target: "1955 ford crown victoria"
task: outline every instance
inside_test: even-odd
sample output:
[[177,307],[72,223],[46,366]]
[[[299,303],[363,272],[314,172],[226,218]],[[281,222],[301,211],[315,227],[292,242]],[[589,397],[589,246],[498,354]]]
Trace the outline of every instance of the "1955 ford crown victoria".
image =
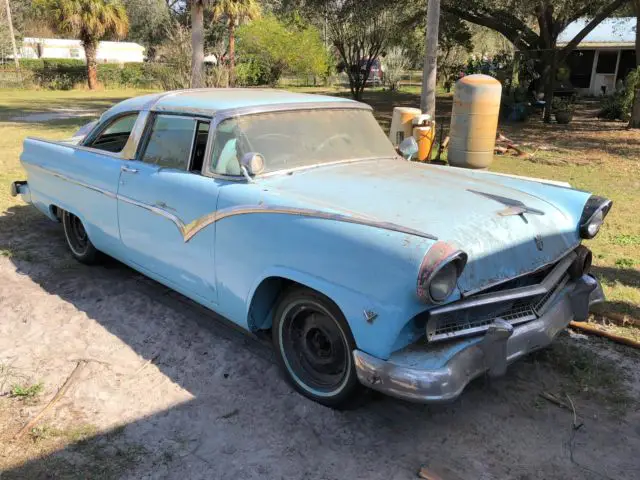
[[[366,105],[350,100],[272,90],[202,89],[148,95],[119,102],[68,142],[26,138],[21,159],[29,180],[13,182],[12,192],[62,224],[71,254],[81,262],[94,263],[101,251],[193,299],[250,332],[271,331],[276,355],[289,381],[299,392],[325,405],[342,408],[358,396],[363,386],[415,402],[454,400],[477,375],[501,375],[509,362],[547,345],[572,319],[585,320],[590,304],[604,300],[600,285],[589,273],[591,254],[580,242],[596,235],[612,205],[609,200],[547,181],[411,162],[397,154]],[[407,144],[401,149],[410,156],[412,148]]]

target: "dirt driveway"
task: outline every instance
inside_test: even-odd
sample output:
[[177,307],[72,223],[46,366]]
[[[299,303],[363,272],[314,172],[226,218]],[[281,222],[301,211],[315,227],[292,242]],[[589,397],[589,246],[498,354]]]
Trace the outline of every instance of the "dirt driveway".
[[[6,247],[0,262],[0,466],[2,480],[13,478],[340,479],[412,479],[424,463],[446,479],[640,479],[640,430],[638,352],[591,339],[566,336],[550,350],[513,365],[504,379],[477,381],[452,405],[426,407],[373,395],[360,410],[339,413],[313,403],[294,393],[282,380],[268,346],[224,326],[185,299],[112,260],[99,267],[86,267],[73,261],[66,250],[60,226],[36,214],[31,207],[17,205],[0,217],[0,244]],[[49,402],[78,364],[83,365],[66,393],[34,426],[17,439],[13,436]],[[15,395],[15,385],[39,385],[43,387],[39,395]],[[542,392],[552,393],[576,410],[575,426],[573,412],[543,399]]]

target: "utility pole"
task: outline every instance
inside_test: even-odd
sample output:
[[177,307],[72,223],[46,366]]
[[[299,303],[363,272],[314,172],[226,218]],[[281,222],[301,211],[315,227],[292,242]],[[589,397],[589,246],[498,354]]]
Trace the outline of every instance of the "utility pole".
[[425,42],[425,56],[423,70],[421,100],[420,106],[423,113],[429,114],[434,120],[435,114],[437,67],[438,35],[440,12],[440,0],[428,0],[427,17],[427,24]]
[[5,0],[7,17],[8,25],[12,44],[14,61],[17,70],[19,70],[19,64],[18,55],[13,28],[11,12],[10,7],[9,0]]

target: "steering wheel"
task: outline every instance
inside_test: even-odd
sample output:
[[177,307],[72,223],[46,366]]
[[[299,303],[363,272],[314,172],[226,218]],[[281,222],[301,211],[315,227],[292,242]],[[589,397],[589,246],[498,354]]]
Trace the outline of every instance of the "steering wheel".
[[319,144],[314,150],[314,152],[317,152],[323,149],[330,143],[336,140],[342,139],[347,141],[347,143],[350,139],[350,135],[349,135],[345,133],[338,133],[329,137]]

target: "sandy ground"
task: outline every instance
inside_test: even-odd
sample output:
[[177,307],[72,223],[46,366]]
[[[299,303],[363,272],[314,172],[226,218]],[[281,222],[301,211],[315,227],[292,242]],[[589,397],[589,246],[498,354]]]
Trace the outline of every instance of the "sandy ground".
[[[33,213],[31,207],[14,207],[0,219],[0,243],[8,252],[0,260],[0,457],[0,479],[26,478],[237,479],[413,479],[423,463],[446,479],[640,479],[640,430],[638,352],[594,339],[563,337],[554,348],[557,355],[537,355],[513,365],[503,379],[475,381],[456,403],[440,406],[413,405],[374,394],[358,411],[336,412],[311,402],[293,392],[281,377],[268,345],[230,329],[182,297],[112,260],[96,268],[75,263],[65,249],[61,227]],[[571,364],[573,355],[559,355],[566,348],[586,352],[586,371],[598,375],[600,363],[620,369],[605,371],[625,379],[601,385],[598,378],[587,378],[577,390],[567,365],[558,365],[558,359]],[[37,428],[18,439],[12,438],[55,394],[81,359],[88,362],[64,397],[38,422]],[[34,399],[13,398],[7,394],[14,383],[43,383],[44,391]],[[538,394],[548,391],[565,400],[565,390],[576,408],[576,430],[572,411],[543,400]]]

